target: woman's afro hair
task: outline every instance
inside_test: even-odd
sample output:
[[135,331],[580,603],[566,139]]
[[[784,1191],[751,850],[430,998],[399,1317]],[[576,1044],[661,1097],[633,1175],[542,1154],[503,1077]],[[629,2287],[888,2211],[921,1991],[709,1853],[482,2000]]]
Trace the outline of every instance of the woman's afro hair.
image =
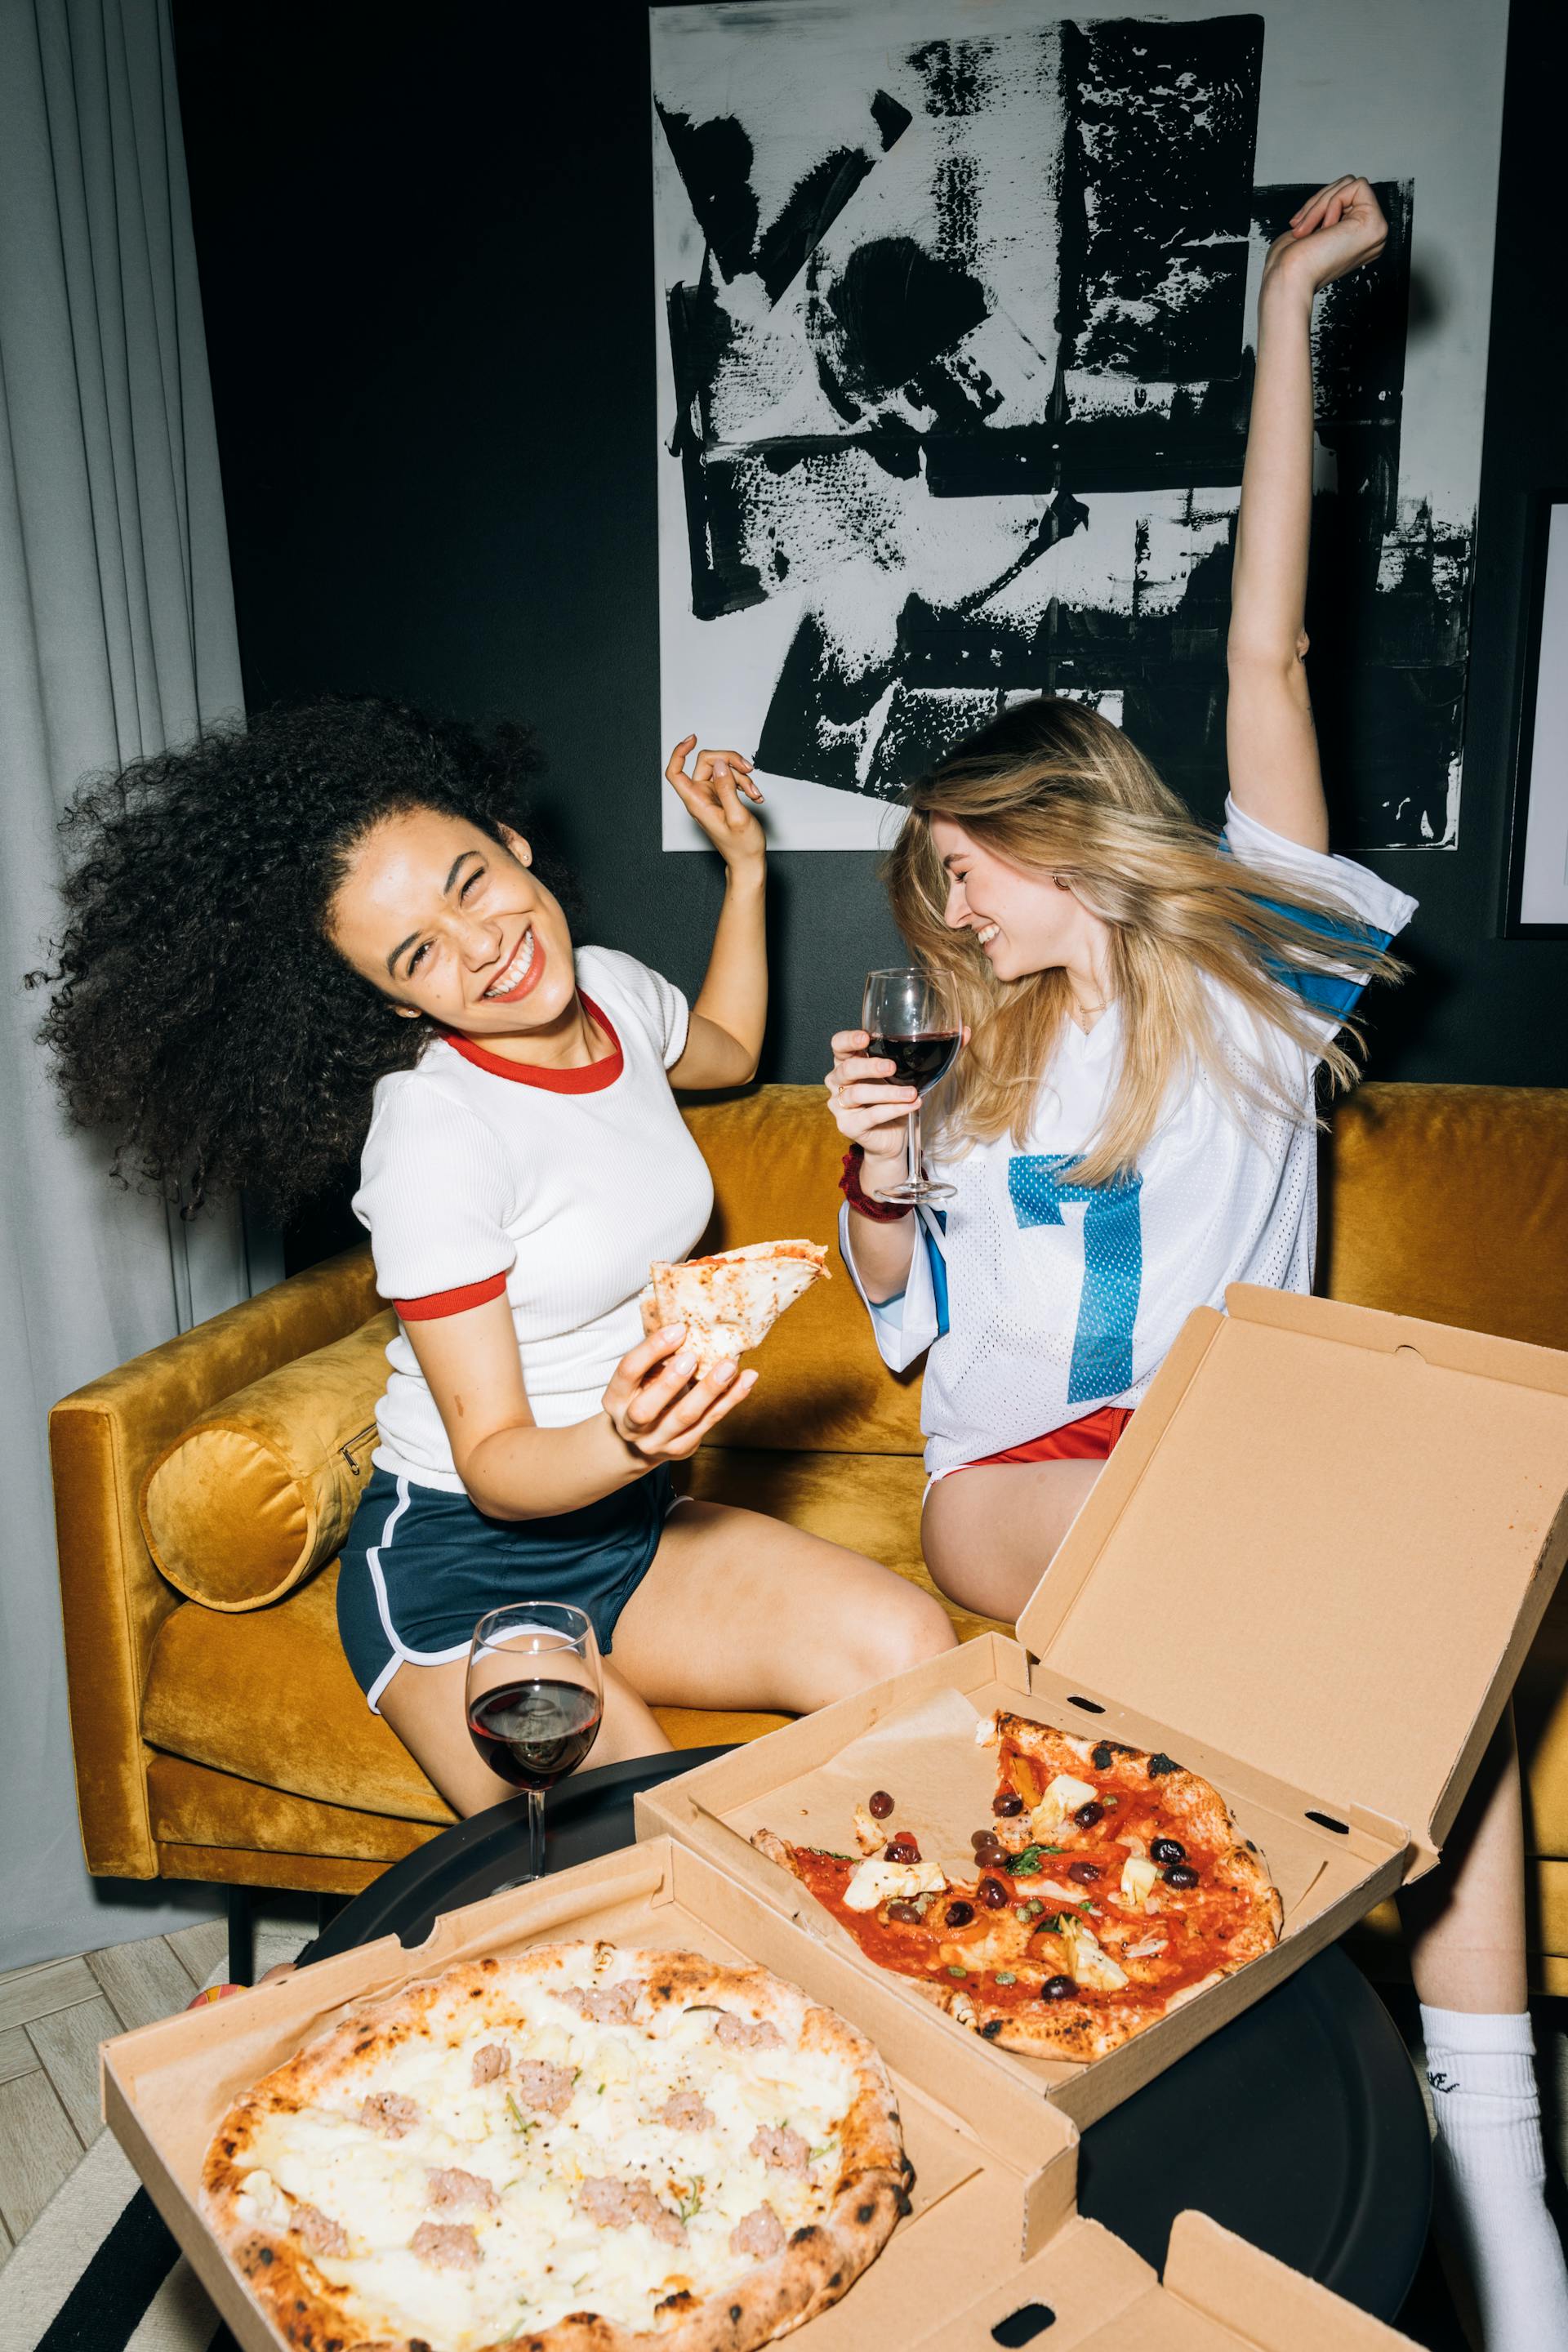
[[67,920],[50,971],[28,976],[54,991],[42,1027],[72,1119],[113,1139],[116,1169],[150,1181],[192,1213],[209,1192],[244,1188],[279,1213],[339,1181],[354,1162],[368,1125],[375,1081],[416,1063],[430,1035],[427,1021],[405,1019],[342,960],[326,938],[327,912],[355,847],[382,819],[422,807],[461,817],[499,839],[500,826],[524,824],[526,787],[541,763],[526,731],[509,725],[489,737],[384,699],[342,698],[268,710],[83,786],[63,820],[69,869],[63,889]]

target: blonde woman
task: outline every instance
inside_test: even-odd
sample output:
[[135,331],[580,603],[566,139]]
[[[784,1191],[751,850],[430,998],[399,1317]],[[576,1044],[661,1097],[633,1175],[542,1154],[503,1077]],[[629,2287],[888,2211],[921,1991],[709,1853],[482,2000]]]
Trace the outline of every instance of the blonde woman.
[[[1257,375],[1236,542],[1226,730],[1230,795],[1219,840],[1194,823],[1124,734],[1081,706],[1047,698],[1017,707],[963,745],[917,788],[887,873],[893,911],[916,959],[943,984],[968,1031],[966,1047],[928,1115],[933,1158],[956,1192],[942,1219],[885,1199],[904,1174],[905,1089],[858,1030],[836,1035],[829,1097],[847,1139],[842,1248],[889,1366],[902,1370],[922,1352],[929,1485],[921,1536],[934,1581],[963,1607],[1012,1620],[1034,1587],[1188,1313],[1239,1280],[1306,1292],[1313,1270],[1317,1084],[1354,1078],[1341,1034],[1367,981],[1399,976],[1390,949],[1415,903],[1362,866],[1332,856],[1303,656],[1312,457],[1311,312],[1317,291],[1380,251],[1386,227],[1368,184],[1346,177],[1319,192],[1270,251],[1260,292]],[[1547,2210],[1523,1965],[1522,1853],[1517,1769],[1507,1727],[1479,1780],[1442,1886],[1408,1922],[1456,2233],[1476,2280],[1488,2352],[1532,2352],[1568,2343],[1568,2278]]]

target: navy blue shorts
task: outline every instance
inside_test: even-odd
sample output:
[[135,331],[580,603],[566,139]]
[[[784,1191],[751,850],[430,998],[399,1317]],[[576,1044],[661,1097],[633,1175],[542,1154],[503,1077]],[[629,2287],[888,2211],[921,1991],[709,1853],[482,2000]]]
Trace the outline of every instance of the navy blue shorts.
[[601,1652],[609,1654],[618,1615],[651,1564],[668,1512],[678,1499],[668,1470],[660,1467],[628,1487],[570,1513],[520,1521],[492,1520],[464,1494],[446,1492],[376,1467],[364,1492],[342,1549],[337,1600],[338,1628],[346,1656],[373,1709],[400,1663],[435,1665],[467,1654],[478,1619],[491,1610],[515,1601],[549,1600],[574,1604],[590,1617]]

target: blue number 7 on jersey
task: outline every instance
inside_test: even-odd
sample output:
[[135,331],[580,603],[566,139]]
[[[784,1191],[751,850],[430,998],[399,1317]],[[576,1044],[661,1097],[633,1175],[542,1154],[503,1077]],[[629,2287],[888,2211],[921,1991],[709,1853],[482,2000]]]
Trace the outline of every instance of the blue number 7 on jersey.
[[1019,1229],[1064,1225],[1063,1202],[1084,1202],[1084,1273],[1068,1386],[1068,1403],[1116,1395],[1132,1383],[1132,1341],[1142,1283],[1141,1179],[1137,1176],[1097,1188],[1064,1181],[1059,1172],[1074,1164],[1073,1155],[1016,1156],[1008,1162],[1008,1192]]

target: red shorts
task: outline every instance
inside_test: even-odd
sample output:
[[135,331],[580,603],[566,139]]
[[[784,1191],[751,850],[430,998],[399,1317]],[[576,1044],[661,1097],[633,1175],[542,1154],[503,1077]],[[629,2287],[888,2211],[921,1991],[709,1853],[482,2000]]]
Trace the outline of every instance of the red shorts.
[[963,1465],[963,1469],[1058,1460],[1108,1459],[1132,1416],[1131,1409],[1107,1405],[1084,1417],[1036,1438]]

